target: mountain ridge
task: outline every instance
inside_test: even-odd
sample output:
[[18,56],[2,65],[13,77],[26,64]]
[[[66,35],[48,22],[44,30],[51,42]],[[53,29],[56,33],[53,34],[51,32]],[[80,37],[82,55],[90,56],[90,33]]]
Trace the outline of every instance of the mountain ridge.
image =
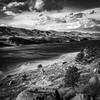
[[7,43],[4,45],[8,44],[6,45],[21,45],[19,44],[24,45],[22,44],[26,45],[33,44],[50,43],[63,43],[77,41],[91,40],[95,40],[99,38],[94,35],[96,34],[83,33],[75,31],[69,32],[65,32],[49,31],[44,31],[33,29],[35,30],[29,30],[22,28],[7,27],[1,26],[0,29],[0,42],[3,43]]

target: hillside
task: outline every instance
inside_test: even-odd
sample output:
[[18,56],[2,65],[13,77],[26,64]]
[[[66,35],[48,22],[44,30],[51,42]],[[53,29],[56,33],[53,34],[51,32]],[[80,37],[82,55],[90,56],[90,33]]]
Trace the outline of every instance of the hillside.
[[[80,80],[78,84],[79,84],[79,87],[76,87],[77,91],[82,91],[83,84],[86,85],[89,79],[92,75],[91,72],[96,68],[100,69],[99,68],[100,53],[100,49],[99,46],[97,48],[97,45],[99,45],[100,45],[98,42],[97,44],[96,46],[95,44],[88,48],[87,49],[88,52],[84,52],[90,57],[84,57],[86,61],[87,58],[87,60],[94,57],[90,63],[80,63],[80,61],[76,61],[76,57],[80,54],[78,52],[74,53],[70,53],[62,56],[57,59],[59,59],[58,61],[46,66],[43,66],[43,70],[46,72],[42,72],[42,70],[37,67],[36,69],[27,71],[21,72],[11,75],[6,76],[5,78],[1,80],[0,85],[0,99],[7,100],[7,99],[12,100],[16,100],[16,96],[17,97],[17,100],[19,100],[24,97],[21,95],[26,95],[27,98],[34,98],[29,95],[26,94],[28,93],[32,93],[29,91],[33,91],[32,94],[33,96],[34,94],[34,89],[42,88],[42,90],[40,89],[41,93],[43,92],[45,95],[45,93],[49,93],[49,91],[51,91],[50,93],[55,93],[53,92],[54,90],[52,89],[58,89],[62,87],[64,83],[64,81],[63,81],[66,71],[66,70],[68,67],[69,66],[73,66],[73,65],[77,67],[81,73]],[[17,96],[20,92],[22,93],[18,96],[18,98]],[[95,55],[91,55],[92,53],[90,52],[93,52],[94,54]],[[44,90],[47,88],[49,90]],[[83,51],[86,51],[84,48]],[[95,53],[94,52],[95,50],[97,52]],[[23,91],[24,89],[24,92],[21,92]],[[81,86],[82,84],[82,88]],[[25,92],[26,91],[28,92]]]

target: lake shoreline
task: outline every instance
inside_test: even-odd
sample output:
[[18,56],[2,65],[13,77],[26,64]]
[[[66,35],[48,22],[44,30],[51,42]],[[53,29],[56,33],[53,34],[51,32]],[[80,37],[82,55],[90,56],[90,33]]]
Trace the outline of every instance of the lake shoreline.
[[83,48],[85,48],[87,46],[92,46],[94,44],[95,46],[95,44],[100,42],[100,40],[90,40],[88,41],[74,42],[68,43],[64,44],[66,43],[62,43],[48,44],[34,45],[18,47],[8,48],[4,49],[0,49],[1,53],[0,56],[1,54],[0,61],[1,69],[0,69],[3,75],[4,72],[4,74],[8,74],[8,72],[16,71],[15,72],[20,69],[18,68],[24,64],[26,64],[26,65],[30,63],[33,63],[32,67],[35,63],[35,67],[37,62],[37,65],[42,63],[42,64],[46,61],[52,62],[52,60],[59,59],[59,58],[61,55],[73,53],[78,52]]

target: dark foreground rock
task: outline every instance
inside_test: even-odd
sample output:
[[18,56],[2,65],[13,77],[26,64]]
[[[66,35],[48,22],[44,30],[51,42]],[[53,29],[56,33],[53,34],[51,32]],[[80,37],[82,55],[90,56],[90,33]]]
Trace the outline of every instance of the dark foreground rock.
[[18,95],[16,99],[17,100],[70,100],[75,97],[76,99],[75,95],[76,97],[76,91],[72,88],[67,88],[69,87],[65,88],[56,89],[52,88],[39,88],[31,89],[33,88],[26,90],[25,90]]
[[60,100],[59,96],[56,91],[57,90],[51,89],[45,89],[39,88],[41,89],[38,88],[33,90],[32,89],[30,90],[26,90],[22,92],[17,96],[16,100]]

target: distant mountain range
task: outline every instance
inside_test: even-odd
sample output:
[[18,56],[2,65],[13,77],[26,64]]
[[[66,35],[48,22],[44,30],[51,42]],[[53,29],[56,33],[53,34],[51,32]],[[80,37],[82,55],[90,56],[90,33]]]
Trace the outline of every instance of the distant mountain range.
[[82,41],[91,40],[98,39],[95,36],[95,34],[91,34],[87,33],[84,34],[80,32],[75,31],[69,32],[64,32],[48,31],[44,31],[33,29],[35,30],[29,30],[21,28],[7,27],[2,27],[1,25],[0,30],[0,46],[11,46],[9,45],[15,46],[26,45],[35,44],[50,43],[63,43],[67,42]]

